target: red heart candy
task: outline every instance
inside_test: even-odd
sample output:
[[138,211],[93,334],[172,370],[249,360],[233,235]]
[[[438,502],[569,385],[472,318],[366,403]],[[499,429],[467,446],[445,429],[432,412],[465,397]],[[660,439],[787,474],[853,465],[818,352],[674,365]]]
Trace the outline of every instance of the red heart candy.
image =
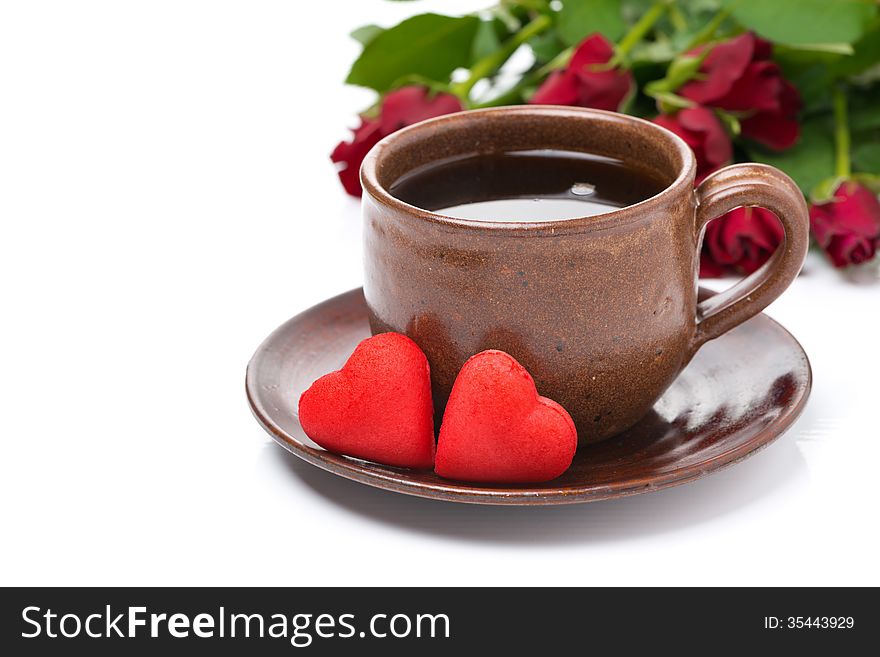
[[304,431],[313,441],[329,451],[389,465],[416,468],[429,468],[433,465],[434,447],[433,411],[428,361],[423,352],[412,340],[402,334],[383,333],[362,341],[342,368],[318,379],[301,396],[299,402],[299,420]]
[[534,381],[525,368],[506,352],[488,350],[473,356],[466,362],[455,381],[444,415],[436,453],[435,472],[445,478],[477,482],[520,483],[548,481],[561,475],[570,465],[577,447],[577,432],[571,417],[559,403],[538,395]]

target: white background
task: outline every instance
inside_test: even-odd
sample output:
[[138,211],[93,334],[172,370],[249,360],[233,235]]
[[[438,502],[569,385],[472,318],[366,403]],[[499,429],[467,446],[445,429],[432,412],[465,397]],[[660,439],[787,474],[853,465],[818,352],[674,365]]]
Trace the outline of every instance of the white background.
[[372,95],[341,83],[359,47],[345,35],[362,23],[390,24],[413,12],[432,8],[451,13],[478,9],[484,2],[285,1],[34,1],[0,3],[0,269],[2,296],[0,331],[0,584],[208,585],[405,584],[880,584],[877,525],[880,289],[876,270],[862,270],[854,283],[812,255],[804,274],[769,311],[803,343],[813,365],[816,385],[803,417],[783,438],[751,460],[696,483],[642,497],[566,508],[482,508],[433,502],[377,491],[316,470],[272,444],[248,412],[243,387],[245,364],[262,339],[283,320],[317,302],[361,284],[359,208],[342,191],[327,155]]

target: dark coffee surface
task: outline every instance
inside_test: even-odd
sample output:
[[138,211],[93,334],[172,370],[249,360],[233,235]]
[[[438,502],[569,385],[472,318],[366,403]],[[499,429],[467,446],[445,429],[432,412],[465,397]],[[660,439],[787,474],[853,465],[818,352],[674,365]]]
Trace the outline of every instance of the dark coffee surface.
[[540,150],[473,156],[444,161],[408,173],[390,187],[390,191],[396,198],[420,208],[459,218],[486,221],[540,221],[566,219],[595,215],[637,203],[657,194],[667,186],[663,181],[615,160],[576,152],[549,150]]

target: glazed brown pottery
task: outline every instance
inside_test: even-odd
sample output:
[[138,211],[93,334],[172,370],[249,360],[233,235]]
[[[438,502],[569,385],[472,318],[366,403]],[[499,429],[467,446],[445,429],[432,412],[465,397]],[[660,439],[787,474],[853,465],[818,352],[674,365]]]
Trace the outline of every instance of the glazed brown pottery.
[[[691,149],[676,135],[650,122],[619,114],[576,108],[524,106],[463,112],[432,119],[396,132],[375,146],[362,165],[365,262],[364,290],[372,332],[406,332],[426,353],[430,364],[438,425],[454,379],[467,358],[485,349],[500,349],[516,357],[533,375],[540,393],[562,404],[574,418],[582,444],[596,442],[625,431],[646,414],[702,345],[759,313],[789,285],[801,268],[808,246],[808,214],[803,196],[791,179],[773,167],[757,164],[732,165],[708,177],[694,191],[695,163]],[[386,190],[405,173],[445,158],[538,149],[577,151],[618,159],[626,166],[662,176],[669,187],[645,201],[597,216],[535,223],[485,222],[450,218],[403,203]],[[703,302],[697,303],[698,256],[706,222],[742,205],[759,205],[776,213],[785,229],[785,241],[762,269],[729,290]]]
[[300,458],[330,472],[383,489],[443,500],[488,504],[541,505],[595,501],[653,491],[691,481],[740,460],[772,442],[793,423],[805,405],[810,389],[810,366],[800,345],[781,327],[763,313],[706,345],[636,426],[611,439],[579,449],[569,470],[557,479],[541,484],[493,487],[445,480],[431,472],[401,469],[363,461],[327,452],[308,439],[297,419],[297,400],[315,379],[342,366],[360,340],[369,337],[368,313],[361,290],[354,290],[312,308],[283,324],[264,341],[247,367],[247,395],[254,414],[275,441]]

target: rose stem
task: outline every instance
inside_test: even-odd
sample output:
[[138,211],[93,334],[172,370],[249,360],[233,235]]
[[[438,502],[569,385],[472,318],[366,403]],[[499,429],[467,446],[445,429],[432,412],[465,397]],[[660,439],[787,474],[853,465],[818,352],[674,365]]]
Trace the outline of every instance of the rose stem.
[[633,26],[630,30],[619,42],[616,49],[616,59],[623,59],[631,50],[635,46],[641,42],[657,21],[665,12],[670,4],[670,0],[657,0],[652,6]]
[[731,13],[729,9],[725,9],[718,12],[698,33],[683,50],[687,52],[698,46],[711,41],[714,37],[716,32],[723,22],[729,17]]
[[843,178],[849,178],[851,174],[850,149],[851,140],[847,115],[847,100],[846,95],[842,88],[838,86],[833,89],[832,101],[833,105],[835,130],[834,128],[836,152],[836,175]]
[[552,25],[552,20],[549,16],[541,14],[529,23],[505,42],[501,48],[474,64],[467,79],[462,82],[450,86],[450,90],[463,100],[467,102],[470,91],[478,81],[492,74],[503,65],[516,50],[529,39],[539,34]]
[[523,90],[535,85],[551,72],[559,68],[563,68],[569,61],[573,53],[573,48],[567,48],[561,52],[549,62],[540,68],[533,71],[527,74],[516,84],[507,91],[500,95],[485,102],[474,105],[475,108],[479,108],[499,106],[509,104],[516,104],[520,99]]

